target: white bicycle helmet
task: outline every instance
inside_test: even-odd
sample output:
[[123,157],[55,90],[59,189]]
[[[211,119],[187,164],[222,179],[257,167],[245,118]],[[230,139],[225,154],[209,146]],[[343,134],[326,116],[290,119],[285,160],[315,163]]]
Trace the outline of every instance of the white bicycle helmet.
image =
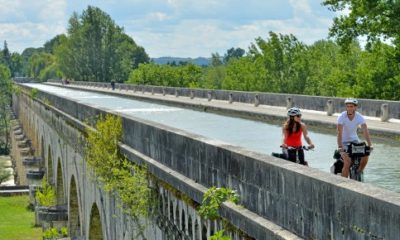
[[292,116],[301,115],[301,113],[300,109],[296,107],[293,107],[289,109],[287,113],[288,116]]
[[347,104],[351,104],[358,105],[358,100],[353,98],[347,98],[344,103]]

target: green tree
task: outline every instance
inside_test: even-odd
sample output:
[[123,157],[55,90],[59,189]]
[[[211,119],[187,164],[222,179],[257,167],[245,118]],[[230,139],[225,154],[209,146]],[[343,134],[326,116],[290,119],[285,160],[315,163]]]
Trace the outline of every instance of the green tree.
[[223,60],[226,64],[227,63],[232,59],[243,57],[246,51],[240,48],[231,48],[229,49],[228,49],[226,54],[224,55]]
[[10,71],[11,77],[18,76],[22,75],[22,60],[21,55],[15,52],[13,53],[12,54],[8,48],[7,41],[4,41],[4,46],[0,53],[0,64],[2,64],[7,67]]
[[211,60],[211,66],[215,66],[214,67],[222,65],[223,63],[221,59],[221,56],[217,53],[212,53]]
[[128,83],[148,85],[174,86],[176,86],[176,76],[177,74],[173,66],[169,65],[160,65],[153,63],[146,64],[140,64],[138,68],[133,70],[130,74],[129,78]]
[[[54,64],[55,64],[55,59],[53,55],[47,53],[41,52],[43,53],[38,53],[33,55],[29,60],[29,76],[38,79],[39,79],[42,73],[42,77],[43,75],[42,71],[43,71],[48,67]],[[46,79],[41,79],[44,80],[48,80]]]
[[45,43],[44,46],[44,51],[47,53],[51,54],[55,54],[55,50],[58,46],[64,42],[65,42],[66,38],[67,38],[65,34],[61,34],[57,35],[50,40]]
[[400,2],[392,0],[382,1],[360,0],[326,0],[322,3],[330,8],[331,11],[341,11],[348,8],[351,12],[347,15],[342,15],[334,18],[333,26],[330,29],[330,35],[335,36],[340,44],[349,44],[359,36],[366,36],[369,43],[380,41],[381,38],[393,40],[393,42],[397,49],[398,62],[400,59],[399,51],[400,43]]
[[109,15],[95,7],[90,6],[80,15],[74,13],[69,22],[67,39],[61,41],[55,52],[61,69],[65,77],[85,81],[98,81],[102,82],[114,80],[121,82],[126,80],[132,68],[137,67],[140,63],[149,61],[149,59],[143,48],[139,47],[135,43],[130,37],[123,33],[123,29],[115,24]]
[[307,50],[307,46],[304,44],[298,41],[296,37],[292,35],[283,35],[270,32],[267,41],[259,37],[256,39],[256,43],[251,45],[249,50],[249,54],[254,60],[256,62],[262,61],[263,63],[266,75],[266,86],[268,86],[269,91],[285,93],[303,93],[307,84],[308,72],[308,60],[306,56]]
[[200,86],[201,79],[202,75],[202,69],[200,66],[190,63],[184,64],[186,65],[176,67],[177,73],[177,85],[175,86],[183,87],[187,87],[196,88]]
[[33,55],[38,54],[44,52],[44,49],[42,48],[26,48],[22,53],[21,55],[22,59],[22,76],[29,76],[30,74],[30,67],[29,63],[30,59]]
[[355,94],[357,97],[396,100],[400,100],[400,93],[397,91],[393,91],[393,89],[400,89],[400,73],[397,61],[395,55],[395,47],[382,43],[378,42],[371,45],[370,51],[366,51],[362,52],[359,63],[356,70],[355,78],[355,90],[356,90]]
[[41,187],[39,191],[37,191],[35,196],[37,201],[40,206],[44,206],[49,207],[54,206],[56,203],[56,195],[54,187],[50,185],[47,181],[48,180],[44,177],[42,181]]
[[10,143],[9,138],[10,124],[9,107],[11,103],[12,85],[11,79],[11,75],[9,69],[5,66],[0,64],[0,151],[7,154],[9,151]]
[[262,62],[257,59],[253,59],[250,57],[241,57],[243,58],[231,59],[226,66],[226,75],[222,82],[222,87],[225,89],[237,90],[242,91],[266,91],[267,89],[272,90],[271,88],[268,88],[267,72]]
[[355,96],[356,74],[354,70],[357,69],[359,60],[361,53],[361,49],[357,44],[353,44],[348,47],[349,52],[343,51],[341,47],[332,41],[320,40],[310,46],[307,54],[309,61],[309,75],[307,85],[303,94],[329,96],[341,96],[346,97],[351,96]]
[[202,87],[209,89],[222,89],[223,85],[223,82],[226,76],[226,67],[223,65],[218,65],[216,66],[210,66],[204,69],[203,70],[203,77],[202,81],[201,86]]
[[10,70],[11,68],[11,54],[8,48],[7,41],[4,41],[4,45],[2,50],[1,53],[2,57],[1,55],[1,60],[0,64],[2,64],[9,68]]
[[11,54],[11,62],[10,71],[12,75],[12,77],[19,76],[23,76],[23,59],[21,55],[19,53],[15,52]]
[[201,67],[191,63],[187,63],[183,65],[171,66],[173,65],[160,65],[152,63],[147,64],[140,64],[138,69],[132,71],[129,77],[128,83],[140,84],[157,85],[167,86],[184,87],[191,87],[193,88],[202,86],[202,81],[203,71]]

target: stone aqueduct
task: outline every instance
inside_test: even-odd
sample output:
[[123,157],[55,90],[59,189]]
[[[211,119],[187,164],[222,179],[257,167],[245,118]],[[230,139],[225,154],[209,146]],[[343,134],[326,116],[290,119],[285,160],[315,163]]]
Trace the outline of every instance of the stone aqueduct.
[[30,87],[22,86],[22,93],[13,97],[13,108],[27,137],[31,140],[36,155],[43,160],[42,165],[49,182],[55,186],[58,205],[63,205],[67,208],[69,233],[72,239],[136,239],[144,236],[148,239],[205,239],[222,227],[221,221],[210,221],[201,219],[193,206],[179,197],[174,192],[179,192],[190,198],[195,202],[200,203],[204,192],[211,186],[225,186],[237,190],[241,198],[240,206],[228,203],[222,205],[220,213],[236,230],[228,232],[234,239],[395,239],[400,236],[400,196],[395,193],[332,176],[313,169],[299,167],[265,155],[258,154],[231,146],[219,145],[208,139],[135,118],[122,116],[124,130],[121,151],[132,161],[138,164],[147,164],[151,173],[160,181],[172,186],[176,190],[172,191],[160,185],[155,186],[159,195],[159,213],[147,221],[143,235],[138,235],[137,223],[123,212],[114,196],[104,191],[96,181],[90,169],[83,159],[84,121],[105,111],[40,91],[35,99],[29,95]]
[[[83,131],[85,127],[83,123],[55,109],[51,109],[44,105],[43,102],[34,100],[27,95],[14,96],[14,103],[13,110],[18,116],[19,121],[39,158],[43,160],[40,170],[44,170],[49,183],[55,186],[57,205],[67,207],[68,211],[68,221],[67,225],[71,239],[136,239],[143,236],[147,239],[207,239],[216,230],[222,227],[221,223],[202,220],[191,205],[181,200],[171,192],[159,186],[160,215],[145,224],[146,229],[143,234],[137,230],[138,224],[123,212],[114,196],[106,192],[97,184],[93,175],[83,158]],[[22,171],[19,181],[25,183],[29,183]],[[232,233],[233,238],[239,238],[239,236]]]

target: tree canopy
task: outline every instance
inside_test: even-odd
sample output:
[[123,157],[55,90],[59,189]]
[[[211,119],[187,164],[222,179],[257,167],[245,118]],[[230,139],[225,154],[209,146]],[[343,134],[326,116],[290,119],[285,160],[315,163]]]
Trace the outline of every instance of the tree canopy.
[[369,44],[384,39],[388,39],[393,41],[394,45],[398,48],[400,47],[400,1],[394,0],[376,1],[378,0],[326,0],[322,3],[330,8],[331,11],[341,11],[347,9],[351,12],[347,15],[342,15],[334,18],[333,26],[330,29],[330,35],[337,37],[339,44],[348,44],[359,36],[366,36]]
[[[286,93],[343,97],[357,97],[379,99],[400,100],[400,93],[390,89],[400,89],[400,73],[395,54],[395,47],[378,41],[371,43],[369,50],[364,50],[354,41],[349,43],[345,52],[342,47],[333,41],[327,40],[320,40],[311,45],[306,45],[292,35],[284,35],[270,32],[267,38],[258,37],[245,53],[240,56],[233,57],[227,62],[222,62],[218,53],[212,53],[212,64],[206,67],[200,67],[192,65],[171,65],[141,64],[138,69],[133,70],[128,82],[139,84],[186,87],[197,87],[213,89],[228,89],[232,90]],[[228,52],[233,52],[231,47]]]
[[12,86],[11,75],[8,67],[4,65],[0,64],[0,155],[7,154],[10,146],[9,145],[10,118],[9,117],[9,107],[11,102]]
[[75,12],[69,21],[67,38],[59,39],[59,45],[55,50],[56,57],[60,68],[66,78],[84,81],[95,81],[104,82],[113,80],[121,82],[126,80],[132,68],[136,67],[141,63],[148,62],[149,58],[142,47],[137,46],[133,39],[124,33],[122,28],[116,25],[109,15],[96,7],[89,6],[80,16]]

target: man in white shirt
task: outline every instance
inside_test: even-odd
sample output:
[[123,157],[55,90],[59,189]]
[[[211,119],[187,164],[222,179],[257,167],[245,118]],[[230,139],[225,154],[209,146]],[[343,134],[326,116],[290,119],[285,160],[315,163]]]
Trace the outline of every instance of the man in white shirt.
[[[342,177],[348,177],[351,160],[348,154],[344,151],[346,146],[350,143],[360,141],[357,134],[357,129],[360,124],[363,131],[365,140],[367,141],[367,144],[372,151],[372,146],[370,137],[366,122],[364,118],[361,114],[357,112],[358,100],[349,98],[345,100],[346,110],[339,115],[337,123],[337,140],[338,148],[344,162],[342,173]],[[361,162],[358,171],[362,172],[367,164],[369,156],[365,156],[361,158]]]

